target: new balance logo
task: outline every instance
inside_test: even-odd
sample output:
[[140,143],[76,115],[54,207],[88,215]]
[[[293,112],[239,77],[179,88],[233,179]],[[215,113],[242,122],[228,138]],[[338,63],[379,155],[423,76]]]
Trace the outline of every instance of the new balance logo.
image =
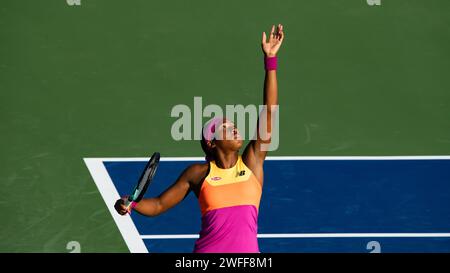
[[236,176],[244,176],[245,174],[245,170],[240,171],[239,174],[238,172]]

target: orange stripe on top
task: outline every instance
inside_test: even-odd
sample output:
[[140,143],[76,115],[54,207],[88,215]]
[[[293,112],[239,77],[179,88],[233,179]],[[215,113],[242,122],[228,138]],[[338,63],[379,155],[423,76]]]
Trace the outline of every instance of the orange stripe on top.
[[237,162],[234,167],[227,169],[222,169],[217,166],[214,161],[210,161],[210,172],[203,182],[198,199],[199,200],[202,216],[209,211],[216,209],[241,205],[254,205],[258,211],[262,192],[262,188],[260,183],[248,167],[243,162],[240,155]]

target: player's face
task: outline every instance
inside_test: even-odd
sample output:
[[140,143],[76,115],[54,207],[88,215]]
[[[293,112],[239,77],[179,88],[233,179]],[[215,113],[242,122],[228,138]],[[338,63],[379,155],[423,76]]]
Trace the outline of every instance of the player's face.
[[225,121],[224,123],[219,126],[218,127],[216,131],[215,137],[216,141],[216,145],[221,146],[222,148],[234,150],[239,150],[243,144],[243,140],[239,132],[234,123],[233,123],[229,121]]

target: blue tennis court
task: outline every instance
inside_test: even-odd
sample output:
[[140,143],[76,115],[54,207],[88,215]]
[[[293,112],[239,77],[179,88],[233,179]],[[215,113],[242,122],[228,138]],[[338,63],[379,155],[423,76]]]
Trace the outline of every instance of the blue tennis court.
[[[356,157],[336,158],[292,158],[274,157],[266,161],[264,189],[260,207],[258,232],[260,249],[262,253],[281,252],[450,252],[450,158],[441,157],[429,158],[424,157],[360,158]],[[184,201],[164,214],[154,218],[145,217],[132,212],[131,219],[148,252],[192,252],[195,240],[201,226],[201,217],[198,203],[194,194],[190,193]],[[145,165],[145,160],[113,160],[103,159],[102,163],[120,196],[128,194],[138,178]],[[167,161],[163,157],[154,181],[147,192],[146,197],[156,196],[169,186],[188,165],[201,160],[171,158]]]

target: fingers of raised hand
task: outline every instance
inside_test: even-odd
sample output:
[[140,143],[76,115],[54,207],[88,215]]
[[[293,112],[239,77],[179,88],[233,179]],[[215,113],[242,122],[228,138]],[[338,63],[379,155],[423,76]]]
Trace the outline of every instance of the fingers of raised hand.
[[285,35],[283,29],[283,25],[280,24],[280,40],[282,41]]
[[275,38],[279,41],[281,41],[282,40],[284,36],[283,27],[281,24],[278,24],[277,29],[275,36]]
[[271,40],[276,38],[276,36],[275,25],[273,25],[271,29],[270,36],[269,40],[270,39]]

